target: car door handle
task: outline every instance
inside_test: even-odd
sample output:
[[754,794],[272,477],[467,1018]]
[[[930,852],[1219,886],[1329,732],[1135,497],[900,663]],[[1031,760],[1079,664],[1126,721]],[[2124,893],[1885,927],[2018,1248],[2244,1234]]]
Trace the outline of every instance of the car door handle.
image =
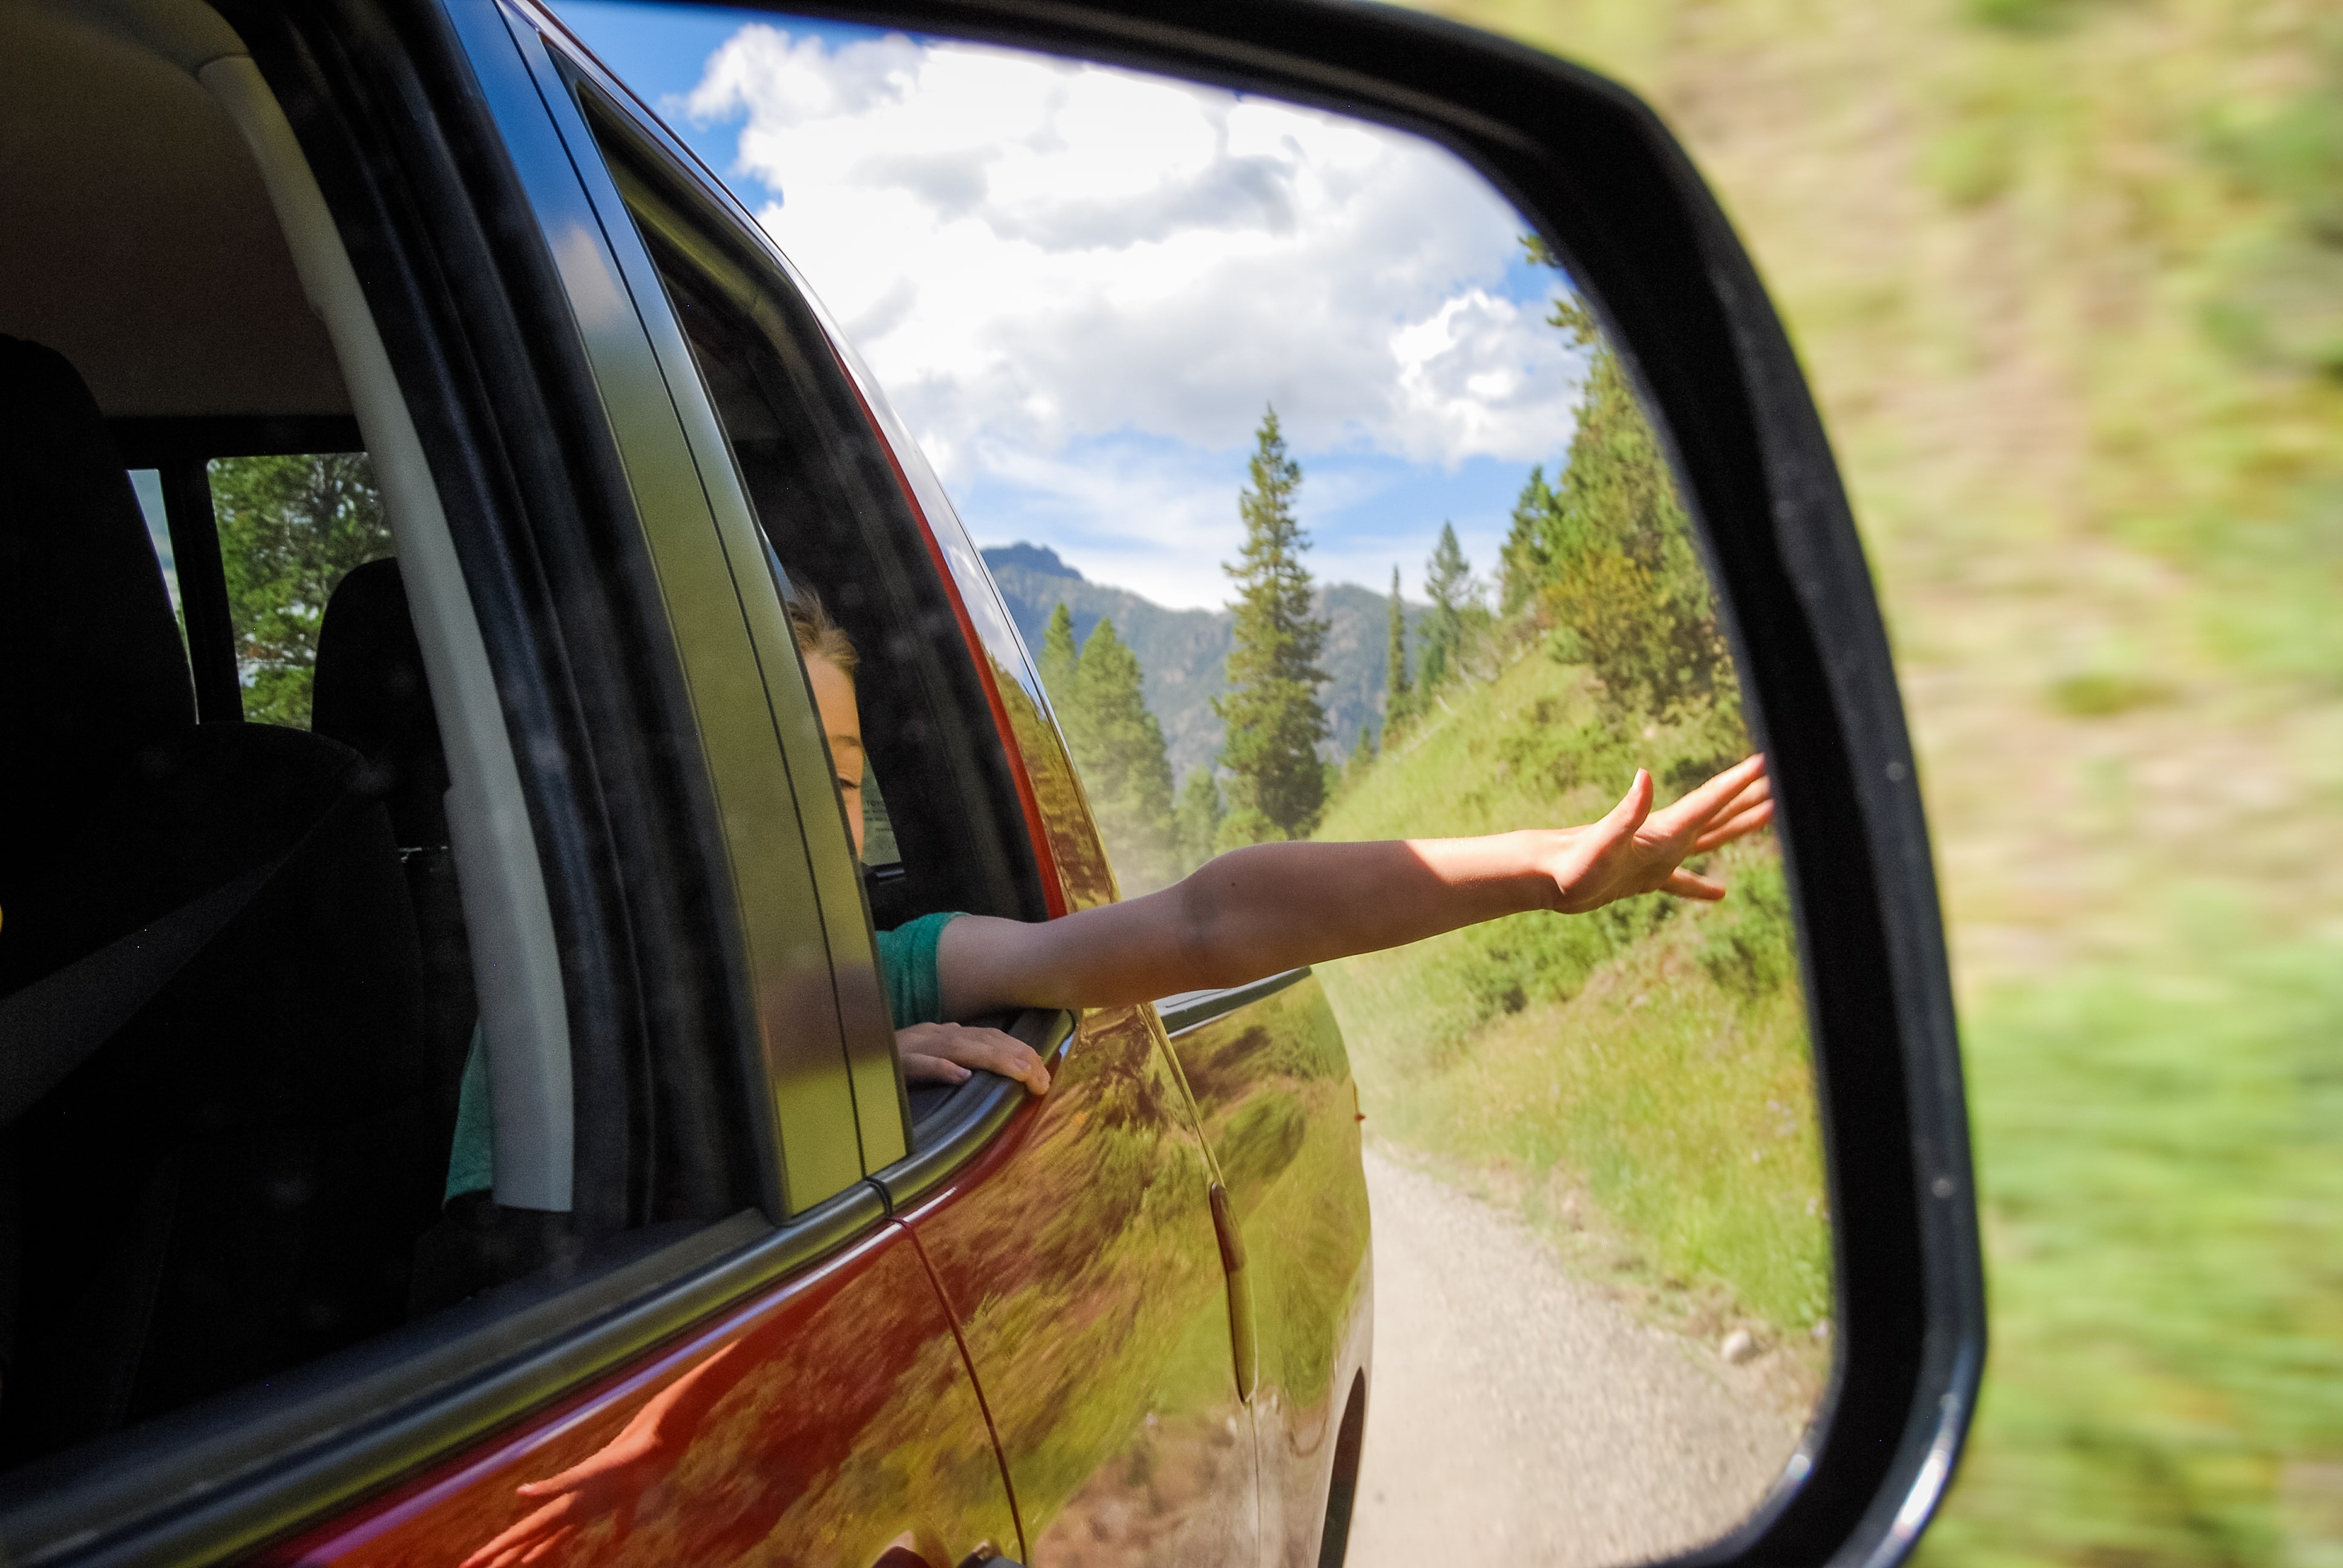
[[1226,1280],[1233,1363],[1240,1400],[1250,1404],[1257,1382],[1257,1347],[1253,1305],[1244,1245],[1229,1195],[1222,1183],[1213,1181],[1207,1191]]
[[[873,1562],[872,1568],[935,1568],[925,1556],[914,1549],[899,1543],[891,1545]],[[1021,1563],[1001,1555],[989,1541],[980,1544],[958,1562],[954,1568],[1025,1568]]]

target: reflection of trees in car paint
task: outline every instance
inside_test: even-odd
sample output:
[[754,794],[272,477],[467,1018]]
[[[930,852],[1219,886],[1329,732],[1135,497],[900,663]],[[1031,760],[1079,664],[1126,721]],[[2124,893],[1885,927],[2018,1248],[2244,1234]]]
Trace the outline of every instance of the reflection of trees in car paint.
[[1116,1008],[1088,1016],[1046,1100],[937,1201],[909,1216],[959,1317],[1005,1453],[1034,1563],[1053,1568],[1092,1563],[1221,1564],[1252,1560],[1255,1462],[1251,1422],[1235,1388],[1224,1278],[1208,1200],[1210,1171],[1150,1008]]
[[537,1509],[542,1501],[516,1496],[517,1485],[559,1473],[610,1445],[647,1403],[721,1355],[729,1383],[692,1423],[670,1463],[645,1467],[602,1503],[562,1552],[569,1564],[871,1563],[904,1532],[960,1559],[987,1541],[1004,1555],[1015,1551],[1016,1530],[980,1404],[918,1251],[892,1224],[776,1293],[696,1336],[643,1371],[532,1422],[517,1437],[332,1537],[297,1543],[284,1561],[343,1564],[455,1564]]
[[1070,761],[1054,727],[1025,688],[995,658],[990,669],[1040,808],[1070,911],[1117,900],[1118,890]]
[[1316,1561],[1332,1444],[1342,1412],[1337,1371],[1363,1356],[1369,1315],[1368,1216],[1353,1093],[1340,1030],[1314,976],[1180,1035],[1172,1042],[1242,1226],[1259,1332],[1259,1382],[1253,1403],[1261,1454],[1262,1517],[1282,1563]]

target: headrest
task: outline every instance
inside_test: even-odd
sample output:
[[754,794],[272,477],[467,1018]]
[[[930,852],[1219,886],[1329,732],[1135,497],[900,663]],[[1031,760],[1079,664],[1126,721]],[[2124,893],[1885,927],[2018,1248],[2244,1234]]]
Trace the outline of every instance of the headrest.
[[443,799],[449,781],[434,709],[397,561],[387,558],[363,564],[347,573],[330,598],[319,628],[312,701],[312,731],[345,743],[366,758],[374,776],[373,787],[386,801],[398,843],[409,847],[447,843]]
[[0,889],[5,889],[76,811],[145,748],[195,722],[192,687],[177,621],[134,491],[91,394],[69,361],[44,346],[0,335]]

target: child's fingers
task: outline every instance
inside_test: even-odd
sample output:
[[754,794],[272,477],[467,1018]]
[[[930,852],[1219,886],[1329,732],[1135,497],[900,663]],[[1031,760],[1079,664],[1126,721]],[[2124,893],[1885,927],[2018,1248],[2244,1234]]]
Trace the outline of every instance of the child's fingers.
[[1720,818],[1733,815],[1773,798],[1772,784],[1769,775],[1754,779],[1711,814]]
[[1701,820],[1715,814],[1745,790],[1765,779],[1766,767],[1764,754],[1755,754],[1709,779],[1672,806],[1669,811],[1680,820]]
[[953,1058],[965,1066],[977,1067],[1021,1081],[1036,1095],[1047,1092],[1050,1077],[1038,1054],[1029,1046],[1001,1030],[960,1027],[953,1030]]
[[1690,853],[1703,853],[1761,829],[1772,820],[1775,813],[1774,802],[1767,799],[1756,803],[1710,827],[1696,839]]
[[538,1563],[560,1547],[578,1532],[574,1525],[565,1525],[527,1552],[518,1560],[522,1565]]
[[1716,901],[1725,898],[1727,890],[1720,883],[1679,868],[1672,873],[1660,890],[1675,896],[1704,901]]
[[1616,806],[1608,813],[1601,825],[1615,837],[1632,832],[1643,824],[1649,816],[1653,796],[1653,784],[1649,771],[1639,768],[1627,790]]

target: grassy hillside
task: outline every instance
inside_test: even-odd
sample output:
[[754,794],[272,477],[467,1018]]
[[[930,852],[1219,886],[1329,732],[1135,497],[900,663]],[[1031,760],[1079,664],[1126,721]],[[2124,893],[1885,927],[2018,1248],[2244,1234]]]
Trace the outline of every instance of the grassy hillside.
[[1899,651],[1950,921],[1977,1145],[1996,1336],[1977,1438],[1923,1558],[1941,1563],[2306,1564],[2343,1562],[2342,1201],[2334,1046],[2343,1034],[2343,388],[2333,344],[2343,296],[2342,6],[2304,0],[1438,0],[1447,13],[1584,60],[1637,86],[1672,123],[1715,185],[1784,310],[1836,443]]
[[[1745,1326],[1765,1345],[1790,1344],[1808,1378],[1822,1365],[1816,1330],[1830,1311],[1828,1245],[1803,1010],[1792,969],[1778,859],[1767,839],[1715,858],[1736,896],[1713,908],[1645,897],[1587,917],[1526,915],[1321,970],[1351,1049],[1371,1133],[1515,1206],[1593,1272],[1706,1336]],[[1531,648],[1506,663],[1489,684],[1447,690],[1433,714],[1336,802],[1319,834],[1330,839],[1475,833],[1588,819],[1604,810],[1639,762],[1663,779],[1708,771],[1715,739],[1665,729],[1623,738],[1600,721],[1586,674]]]

